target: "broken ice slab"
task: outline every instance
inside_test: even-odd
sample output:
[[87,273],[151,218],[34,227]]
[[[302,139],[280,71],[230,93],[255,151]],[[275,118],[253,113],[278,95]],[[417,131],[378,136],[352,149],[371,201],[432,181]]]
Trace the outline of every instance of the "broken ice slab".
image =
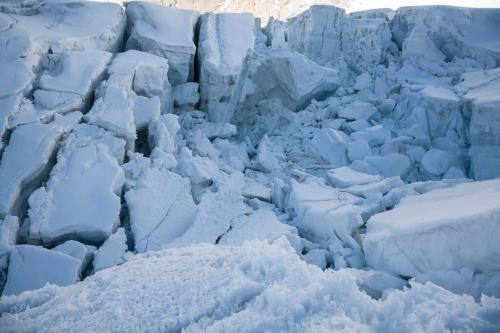
[[363,242],[367,263],[372,267],[404,276],[415,276],[419,274],[439,270],[459,270],[466,267],[479,272],[491,272],[500,268],[500,180],[495,180],[460,184],[447,188],[432,190],[424,194],[403,198],[394,209],[373,216],[368,220],[366,236]]
[[198,19],[199,13],[195,11],[174,8],[170,8],[156,4],[139,1],[127,3],[126,10],[129,21],[130,36],[127,42],[127,49],[136,49],[151,53],[168,59],[169,65],[169,76],[170,82],[174,85],[178,85],[194,79],[194,60],[196,52],[195,37],[195,29]]
[[310,142],[310,150],[312,155],[318,159],[327,162],[333,167],[338,167],[345,166],[347,163],[346,146],[350,139],[347,135],[340,131],[329,128],[324,128],[319,131]]
[[208,13],[201,16],[198,50],[198,58],[200,93],[200,108],[207,113],[210,121],[220,123],[229,122],[233,116],[236,106],[240,99],[243,87],[244,79],[248,70],[250,57],[254,49],[255,36],[254,32],[255,26],[254,17],[250,14],[223,13],[219,14]]
[[65,139],[57,156],[57,161],[45,186],[38,189],[29,197],[30,238],[49,245],[64,240],[73,239],[89,243],[99,243],[103,241],[115,230],[119,223],[121,189],[124,182],[124,173],[119,164],[123,160],[125,148],[125,142],[104,130],[92,125],[79,124]]
[[26,209],[26,200],[33,190],[37,188],[48,175],[55,159],[55,154],[59,141],[64,133],[70,131],[73,126],[80,121],[82,115],[78,112],[74,112],[62,117],[58,118],[53,122],[48,124],[33,123],[17,127],[12,133],[8,145],[5,149],[0,164],[0,216],[5,216],[9,214],[19,216],[23,216]]
[[25,291],[38,289],[49,283],[61,286],[67,286],[79,281],[80,260],[57,251],[49,250],[39,246],[25,245],[18,245],[10,253],[7,281],[2,295],[16,295]]
[[132,188],[124,195],[129,210],[131,230],[134,238],[136,252],[143,252],[159,249],[174,239],[182,235],[194,220],[197,210],[191,194],[191,188],[189,180],[167,170],[160,170],[153,168],[147,168],[139,177]]
[[259,65],[252,79],[262,90],[264,94],[267,98],[277,98],[281,100],[282,104],[292,110],[299,111],[308,105],[312,99],[322,99],[337,89],[340,83],[339,77],[337,71],[331,68],[321,66],[317,64],[301,54],[285,51],[274,51],[263,59]]
[[349,167],[342,167],[330,170],[327,172],[327,176],[331,184],[336,187],[343,188],[358,185],[362,185],[375,182],[381,180],[383,177],[376,175],[372,175],[360,172],[354,170]]
[[127,250],[127,240],[124,228],[118,228],[116,232],[109,236],[105,241],[94,254],[93,265],[94,272],[95,272],[114,266],[119,265],[123,263],[127,260],[128,255],[131,254]]

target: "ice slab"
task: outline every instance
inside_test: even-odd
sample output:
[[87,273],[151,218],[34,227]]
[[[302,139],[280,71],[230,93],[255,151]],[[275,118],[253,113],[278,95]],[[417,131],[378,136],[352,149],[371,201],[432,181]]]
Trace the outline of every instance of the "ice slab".
[[253,53],[255,37],[254,32],[255,26],[254,17],[250,14],[236,14],[230,13],[216,14],[208,13],[201,16],[198,49],[198,58],[200,93],[200,108],[207,113],[210,121],[219,123],[230,122],[236,106],[240,99],[243,87],[244,79],[247,73],[251,54]]
[[38,289],[43,287],[48,283],[63,286],[71,285],[79,280],[79,275],[80,263],[77,259],[57,251],[44,249],[43,247],[28,245],[18,245],[10,252],[9,263],[9,269],[7,278],[7,282],[2,295],[18,295],[25,291]]
[[339,77],[337,71],[331,68],[320,66],[303,55],[298,53],[283,51],[275,51],[266,56],[259,65],[252,79],[263,91],[267,98],[277,98],[281,100],[282,104],[292,110],[298,111],[307,106],[313,98],[318,99],[322,99],[337,89],[340,83]]
[[134,238],[136,252],[143,252],[160,249],[164,245],[183,234],[193,222],[197,211],[191,193],[191,188],[189,180],[167,170],[162,171],[152,168],[148,168],[140,176],[133,187],[124,195],[129,209],[131,230]]
[[13,131],[8,145],[5,149],[0,164],[0,216],[5,216],[9,214],[19,216],[24,214],[26,207],[26,200],[32,191],[39,186],[43,180],[48,174],[54,162],[55,152],[59,142],[63,134],[71,129],[75,122],[78,122],[81,117],[81,113],[77,112],[68,115],[48,124],[44,124],[36,123],[20,126]]
[[394,209],[372,216],[367,223],[367,232],[363,242],[364,250],[367,262],[372,267],[406,276],[412,276],[436,270],[459,270],[464,267],[480,272],[489,272],[500,269],[500,244],[499,240],[500,230],[500,179],[488,181],[466,183],[442,189],[433,190],[421,195],[403,198]]
[[333,167],[340,167],[347,164],[346,146],[349,141],[349,137],[340,131],[329,128],[324,128],[318,132],[314,138],[310,142],[310,149],[313,156],[328,163]]
[[130,27],[130,35],[126,47],[128,50],[135,49],[145,51],[168,59],[169,65],[169,76],[170,82],[174,85],[178,85],[194,79],[194,60],[196,52],[195,37],[195,29],[199,15],[197,11],[187,10],[175,8],[170,8],[157,4],[140,1],[134,1],[127,4],[126,9]]
[[124,263],[127,259],[127,240],[124,228],[118,228],[115,233],[110,236],[106,240],[99,248],[94,255],[93,263],[94,273],[104,269]]
[[66,137],[57,157],[57,162],[53,169],[49,180],[44,187],[39,188],[29,197],[30,237],[41,241],[45,244],[49,244],[59,241],[71,239],[93,243],[98,243],[103,241],[115,230],[119,223],[120,201],[119,197],[124,180],[124,173],[118,163],[123,160],[125,142],[106,131],[92,125],[82,124]]
[[348,167],[341,167],[339,168],[330,170],[326,173],[329,180],[333,186],[343,188],[352,186],[357,185],[362,185],[378,181],[383,178],[377,175],[372,175],[356,171]]

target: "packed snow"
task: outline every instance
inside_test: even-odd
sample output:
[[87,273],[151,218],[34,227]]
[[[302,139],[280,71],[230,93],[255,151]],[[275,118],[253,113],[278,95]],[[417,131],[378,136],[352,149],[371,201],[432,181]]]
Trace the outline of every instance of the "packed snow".
[[[303,332],[500,331],[500,22],[500,9],[422,6],[352,12],[312,1],[241,2],[133,1],[122,5],[81,0],[0,1],[0,292],[0,332],[91,331],[143,332]],[[241,13],[245,7],[257,14]],[[343,8],[350,1],[337,1]]]

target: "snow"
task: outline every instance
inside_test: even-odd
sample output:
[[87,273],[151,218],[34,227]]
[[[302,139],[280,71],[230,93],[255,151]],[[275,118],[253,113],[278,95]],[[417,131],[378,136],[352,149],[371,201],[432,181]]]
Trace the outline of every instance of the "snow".
[[[120,202],[119,194],[124,182],[124,173],[118,163],[123,159],[125,142],[113,136],[108,132],[92,125],[81,124],[64,140],[63,145],[57,156],[57,162],[46,185],[33,192],[29,199],[30,233],[30,238],[41,240],[44,244],[48,244],[73,238],[94,243],[102,242],[115,230],[119,222]],[[78,191],[73,190],[78,187]]]
[[457,295],[431,284],[411,283],[412,288],[404,291],[392,291],[378,302],[357,288],[356,281],[360,279],[346,269],[338,272],[323,271],[302,261],[287,244],[277,243],[270,245],[263,242],[255,242],[236,247],[205,245],[155,252],[135,257],[123,265],[102,271],[80,283],[66,288],[48,286],[38,291],[2,298],[0,304],[3,314],[0,318],[0,326],[4,332],[51,331],[83,331],[96,330],[136,332],[141,331],[184,331],[188,332],[281,331],[293,332],[338,330],[399,332],[407,331],[498,330],[498,301],[484,296],[479,304],[472,297]]
[[17,295],[29,290],[39,289],[48,283],[63,286],[69,285],[79,281],[79,275],[80,263],[77,259],[57,251],[48,250],[38,246],[26,245],[18,245],[10,252],[9,261],[10,263],[7,277],[7,281],[2,295]]
[[244,78],[248,70],[249,59],[254,49],[254,42],[255,38],[254,31],[255,26],[254,17],[250,14],[235,14],[231,13],[215,14],[209,13],[201,16],[200,21],[198,48],[198,60],[200,91],[200,107],[207,112],[209,120],[218,123],[229,122],[233,115],[242,93]]
[[461,184],[447,188],[433,190],[421,195],[403,198],[394,209],[374,216],[367,222],[367,233],[363,243],[368,264],[375,268],[407,276],[412,276],[437,270],[458,270],[464,267],[481,272],[491,272],[500,269],[499,255],[500,249],[497,236],[499,231],[499,201],[500,196],[498,180],[485,181]]
[[130,37],[127,41],[127,49],[136,49],[151,53],[168,59],[169,65],[169,80],[174,85],[182,84],[188,81],[192,81],[194,77],[194,59],[196,51],[196,46],[194,40],[195,27],[199,15],[197,11],[192,11],[166,7],[156,4],[140,1],[134,1],[127,4],[127,16],[129,20]]

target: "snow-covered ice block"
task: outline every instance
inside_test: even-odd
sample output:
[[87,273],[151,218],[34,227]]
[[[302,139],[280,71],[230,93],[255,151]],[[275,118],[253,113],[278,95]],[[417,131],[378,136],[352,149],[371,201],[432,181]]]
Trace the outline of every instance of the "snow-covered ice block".
[[168,76],[169,68],[169,63],[167,59],[148,53],[135,50],[130,50],[116,55],[108,69],[109,76],[116,76],[121,77],[124,84],[138,95],[149,98],[156,96],[160,99],[162,113],[170,113],[172,102],[172,91]]
[[408,157],[404,155],[397,153],[392,153],[387,155],[379,156],[374,155],[366,157],[365,160],[372,167],[379,172],[382,176],[386,177],[390,177],[401,176],[409,169],[410,165],[410,161]]
[[200,91],[200,108],[207,113],[210,121],[219,123],[230,122],[236,106],[240,99],[243,87],[244,79],[247,73],[251,54],[253,53],[255,37],[254,32],[255,26],[254,17],[250,14],[242,14],[228,13],[216,14],[208,13],[201,16],[198,49],[198,60]]
[[34,123],[17,127],[12,133],[10,139],[9,144],[5,149],[0,164],[0,216],[4,216],[10,214],[18,216],[23,215],[26,208],[26,200],[32,191],[40,185],[42,181],[48,174],[54,162],[55,151],[60,140],[63,134],[71,129],[74,121],[78,122],[81,117],[81,113],[76,112],[60,118],[51,123],[47,124]]
[[342,167],[330,170],[327,172],[327,176],[332,185],[336,187],[343,188],[352,186],[357,185],[362,185],[378,181],[382,179],[382,177],[359,172],[345,166],[346,167]]
[[354,102],[338,109],[338,116],[350,120],[354,120],[367,119],[371,117],[377,110],[371,103],[359,101],[354,101]]
[[222,184],[217,192],[209,192],[205,193],[197,207],[198,212],[193,223],[184,234],[167,245],[169,247],[180,247],[197,243],[210,243],[215,244],[220,237],[235,227],[238,222],[241,222],[243,217],[250,214],[251,210],[244,202],[244,198],[241,193],[244,185],[244,178],[242,174],[238,173],[234,173]]
[[257,240],[265,240],[272,241],[281,237],[284,236],[292,238],[297,237],[297,229],[289,225],[280,222],[273,211],[269,210],[258,210],[248,215],[244,215],[238,218],[239,221],[234,221],[233,227],[226,233],[220,237],[217,243],[223,245],[241,245],[245,242]]
[[345,246],[357,251],[353,256],[361,256],[359,246],[352,237],[356,229],[363,223],[360,215],[361,209],[354,205],[361,199],[350,194],[342,192],[312,180],[301,183],[292,180],[291,185],[291,189],[287,205],[295,214],[295,223],[300,230],[307,235],[312,241],[327,244],[335,243],[339,241],[343,242]]
[[315,157],[325,161],[334,167],[339,167],[347,165],[346,146],[350,139],[343,132],[329,128],[324,128],[318,132],[314,138],[310,142],[310,148],[311,152]]
[[488,181],[466,183],[446,188],[433,190],[421,195],[403,198],[397,206],[392,210],[372,216],[367,223],[367,231],[363,243],[367,263],[375,268],[406,276],[412,276],[437,270],[459,270],[466,267],[476,272],[491,272],[500,269],[500,179]]
[[277,98],[281,100],[282,104],[292,110],[300,110],[307,106],[313,98],[318,99],[322,99],[337,89],[340,83],[338,72],[331,68],[320,66],[303,55],[298,53],[283,51],[274,51],[264,58],[251,78],[263,91],[267,98]]
[[136,137],[136,131],[134,115],[134,101],[132,97],[132,93],[129,85],[119,76],[112,76],[100,86],[96,95],[99,96],[90,110],[84,117],[86,121],[90,124],[96,125],[110,131],[119,137],[124,139],[129,147],[131,147]]
[[18,296],[0,298],[1,317],[0,327],[4,333],[22,333],[42,330],[62,332],[73,331],[111,331],[119,329],[128,332],[165,330],[163,331],[201,331],[222,333],[251,331],[256,332],[273,332],[336,331],[340,327],[352,331],[377,331],[381,332],[449,330],[466,331],[496,331],[498,327],[498,300],[485,296],[479,303],[469,296],[457,295],[435,285],[410,282],[411,288],[392,291],[379,300],[373,299],[357,286],[361,278],[348,270],[324,271],[303,261],[286,242],[278,240],[270,244],[261,241],[235,246],[198,245],[187,248],[165,250],[134,257],[125,264],[105,270],[74,285],[63,288],[49,286],[37,291]]
[[16,295],[25,291],[38,289],[43,287],[48,283],[63,286],[71,285],[79,280],[80,261],[75,258],[57,251],[44,249],[43,247],[28,245],[17,245],[10,253],[7,281],[2,295]]
[[51,249],[54,251],[58,251],[65,254],[70,256],[80,261],[79,275],[80,277],[92,259],[94,253],[96,249],[94,246],[82,244],[82,243],[73,240],[69,240]]
[[197,211],[191,195],[191,189],[189,180],[167,170],[163,171],[148,167],[140,176],[132,189],[126,193],[125,197],[129,211],[131,228],[137,253],[160,249],[164,245],[183,234],[193,222]]
[[386,178],[377,182],[370,183],[362,185],[356,185],[342,189],[344,191],[348,193],[366,198],[380,198],[391,190],[395,188],[400,187],[404,185],[400,177],[393,177],[389,178]]
[[44,187],[39,188],[29,197],[30,237],[41,241],[46,244],[51,244],[58,241],[72,239],[94,243],[102,242],[115,230],[119,223],[120,203],[119,195],[124,181],[124,172],[118,163],[123,159],[125,142],[115,137],[106,131],[91,125],[82,124],[66,137],[57,157],[57,162],[53,169],[49,180]]
[[127,49],[136,49],[151,53],[168,59],[169,65],[169,76],[170,82],[174,85],[181,84],[194,79],[194,60],[196,52],[196,46],[194,42],[195,36],[195,29],[199,15],[197,11],[187,10],[175,8],[171,8],[157,4],[140,1],[134,1],[127,4],[126,9],[130,27],[130,35],[126,45]]
[[93,261],[93,265],[94,273],[104,269],[124,263],[128,259],[127,244],[127,240],[124,228],[118,228],[115,233],[109,236],[99,249],[95,252]]
[[321,65],[329,63],[335,64],[334,61],[338,60],[341,54],[341,39],[343,28],[345,24],[345,10],[331,6],[311,6],[310,8],[299,15],[287,21],[287,36],[288,46],[292,49],[303,54],[314,61]]
[[[107,52],[99,50],[87,50],[83,51],[68,51],[55,55],[49,55],[48,71],[40,76],[38,87],[45,92],[38,92],[38,102],[42,99],[41,94],[52,94],[53,95],[62,93],[75,94],[81,99],[81,107],[85,112],[90,106],[93,91],[103,77],[107,66],[111,59],[112,55]],[[51,96],[44,96],[44,101]],[[52,97],[54,98],[59,97],[60,95]],[[43,103],[47,106],[47,102]]]
[[6,10],[12,12],[9,16],[14,19],[10,30],[7,34],[8,38],[13,31],[19,34],[28,34],[30,39],[39,44],[39,49],[49,48],[55,53],[71,50],[95,49],[113,52],[119,51],[122,45],[123,34],[125,29],[126,19],[123,8],[119,4],[81,1],[76,2],[45,1],[42,3],[34,2],[23,6],[13,3],[11,8],[6,4]]

